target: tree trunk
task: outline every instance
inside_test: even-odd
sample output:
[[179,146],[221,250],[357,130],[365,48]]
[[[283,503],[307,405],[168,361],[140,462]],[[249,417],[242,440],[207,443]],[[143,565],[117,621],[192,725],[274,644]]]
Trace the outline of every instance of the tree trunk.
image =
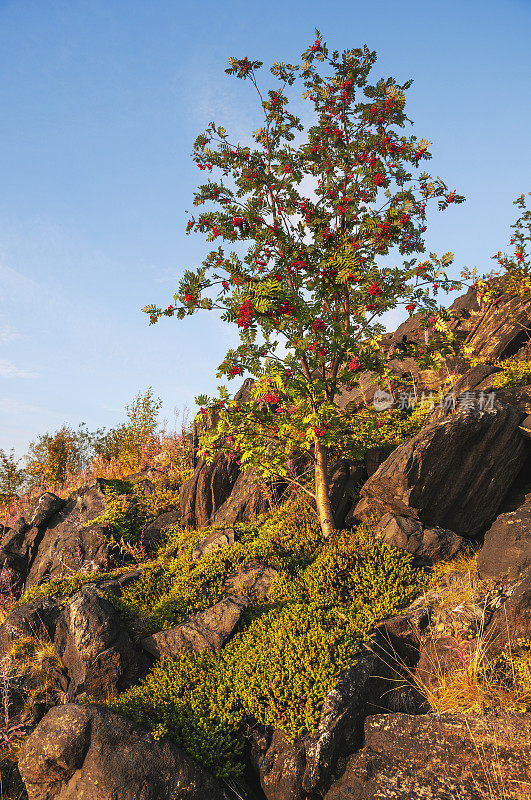
[[317,509],[320,523],[324,538],[329,538],[335,528],[333,516],[331,508],[329,492],[329,482],[327,468],[327,449],[321,442],[318,436],[314,434],[315,456],[315,492]]

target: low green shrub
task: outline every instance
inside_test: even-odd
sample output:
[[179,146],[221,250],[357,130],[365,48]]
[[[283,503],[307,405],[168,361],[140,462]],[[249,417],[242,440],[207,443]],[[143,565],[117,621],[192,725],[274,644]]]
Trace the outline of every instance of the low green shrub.
[[360,647],[378,620],[394,614],[414,597],[427,581],[425,573],[413,567],[411,556],[374,537],[367,525],[352,531],[340,531],[324,542],[314,512],[301,503],[279,509],[253,525],[236,525],[236,543],[192,562],[191,552],[206,531],[189,534],[175,529],[157,562],[147,567],[140,580],[113,599],[121,614],[142,616],[148,630],[171,626],[221,599],[226,578],[250,559],[261,558],[279,571],[267,601],[253,598],[231,640],[218,653],[182,653],[175,659],[161,659],[144,681],[108,703],[113,709],[153,728],[156,735],[168,735],[222,778],[239,775],[239,756],[245,723],[251,720],[280,729],[289,740],[317,728],[324,698],[334,686],[341,672],[355,664]]
[[531,361],[518,361],[511,358],[501,361],[495,362],[495,366],[502,367],[502,372],[497,373],[493,376],[492,385],[494,389],[508,388],[522,386],[531,383]]
[[64,578],[54,579],[44,583],[28,588],[18,600],[16,605],[23,605],[32,601],[57,596],[65,597],[70,596],[79,590],[84,584],[97,582],[107,580],[118,577],[128,570],[128,567],[121,567],[111,571],[103,572],[79,572]]

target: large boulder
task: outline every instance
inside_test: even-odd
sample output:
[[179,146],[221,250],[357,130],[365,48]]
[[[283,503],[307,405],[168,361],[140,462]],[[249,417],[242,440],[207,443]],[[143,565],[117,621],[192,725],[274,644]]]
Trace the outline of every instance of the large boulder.
[[58,619],[54,639],[55,648],[69,676],[68,696],[71,701],[83,693],[100,699],[115,696],[143,677],[148,670],[149,662],[144,653],[136,650],[118,615],[109,602],[100,596],[95,585],[89,584],[69,598]]
[[524,504],[514,511],[502,514],[498,517],[486,533],[483,546],[478,555],[477,564],[480,575],[485,578],[500,578],[506,576],[513,581],[527,574],[531,567],[531,495],[528,495]]
[[240,469],[234,461],[229,459],[222,453],[218,453],[210,464],[201,459],[198,463],[192,476],[183,483],[179,492],[179,501],[183,524],[190,528],[199,528],[207,526],[217,511],[229,497],[240,473]]
[[156,741],[149,732],[130,721],[105,709],[94,706],[69,704],[51,709],[26,741],[20,755],[19,768],[27,788],[29,800],[227,800],[223,789],[217,781],[181,749],[168,740]]
[[531,797],[531,715],[498,714],[494,716],[469,714],[431,715],[378,714],[365,721],[365,747],[350,757],[342,776],[326,794],[325,800],[372,800],[376,798],[392,798],[396,800],[413,800],[420,797],[435,800],[482,800],[495,797],[507,800],[521,800]]
[[426,528],[417,520],[410,517],[395,516],[389,513],[383,516],[374,531],[376,535],[381,536],[388,544],[411,553],[418,565],[429,565],[441,560],[449,560],[459,555],[471,554],[472,550],[471,542],[449,530],[438,527]]
[[61,611],[57,600],[53,598],[47,598],[34,601],[14,608],[10,612],[0,626],[0,658],[4,657],[10,649],[13,642],[17,639],[30,637],[53,642],[58,621]]
[[264,513],[271,507],[269,494],[273,489],[267,490],[263,482],[259,478],[253,469],[242,471],[237,479],[228,498],[215,513],[211,524],[229,526],[237,522],[242,522]]
[[467,538],[477,536],[493,521],[500,506],[526,459],[528,447],[518,430],[524,414],[511,406],[503,406],[492,409],[464,408],[439,421],[428,424],[415,436],[393,452],[365,484],[361,491],[361,499],[354,511],[354,517],[363,520],[371,519],[375,513],[380,518],[386,513],[418,519],[427,527],[440,526]]
[[60,510],[48,519],[32,560],[29,566],[26,588],[52,579],[65,577],[76,572],[102,569],[106,570],[111,566],[112,560],[106,536],[108,528],[92,522],[103,513],[107,500],[105,489],[109,482],[100,478],[92,485],[83,487],[71,494]]
[[235,594],[225,598],[217,603],[212,607],[193,616],[189,621],[152,635],[143,639],[142,644],[146,651],[157,657],[166,656],[174,656],[183,651],[191,651],[200,652],[207,649],[214,650],[219,649],[234,631],[249,601],[247,597]]

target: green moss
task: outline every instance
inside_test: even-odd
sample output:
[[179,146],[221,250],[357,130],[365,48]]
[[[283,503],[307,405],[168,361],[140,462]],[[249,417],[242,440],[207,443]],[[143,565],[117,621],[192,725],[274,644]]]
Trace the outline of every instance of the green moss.
[[313,512],[302,504],[281,509],[254,525],[237,525],[235,545],[214,552],[193,564],[190,553],[206,531],[189,534],[174,529],[171,542],[135,585],[126,588],[114,601],[123,614],[143,615],[148,628],[169,626],[211,605],[222,597],[225,578],[251,558],[262,558],[279,571],[268,601],[253,599],[231,640],[218,653],[182,654],[177,658],[160,660],[143,682],[109,703],[112,708],[150,726],[160,735],[168,735],[221,777],[237,775],[242,731],[248,719],[279,728],[291,739],[317,727],[324,698],[334,686],[341,672],[355,663],[361,645],[377,621],[395,613],[426,584],[425,573],[412,567],[412,557],[375,538],[365,525],[354,531],[341,531],[325,542]]
[[522,386],[531,383],[531,361],[518,361],[510,358],[503,361],[495,362],[495,366],[501,367],[502,371],[494,375],[492,381],[492,385],[494,389],[508,388]]
[[37,600],[47,598],[54,596],[70,596],[80,589],[84,584],[107,580],[117,577],[128,571],[128,567],[121,567],[114,570],[106,572],[80,572],[66,578],[54,579],[36,586],[30,587],[18,600],[17,605],[22,605]]

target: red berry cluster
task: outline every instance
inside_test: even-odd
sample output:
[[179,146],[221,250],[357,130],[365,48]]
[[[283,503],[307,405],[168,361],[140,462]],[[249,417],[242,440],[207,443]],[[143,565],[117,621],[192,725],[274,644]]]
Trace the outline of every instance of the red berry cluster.
[[250,300],[246,300],[239,306],[238,312],[237,325],[243,329],[247,329],[249,328],[253,318],[253,311],[252,306]]

